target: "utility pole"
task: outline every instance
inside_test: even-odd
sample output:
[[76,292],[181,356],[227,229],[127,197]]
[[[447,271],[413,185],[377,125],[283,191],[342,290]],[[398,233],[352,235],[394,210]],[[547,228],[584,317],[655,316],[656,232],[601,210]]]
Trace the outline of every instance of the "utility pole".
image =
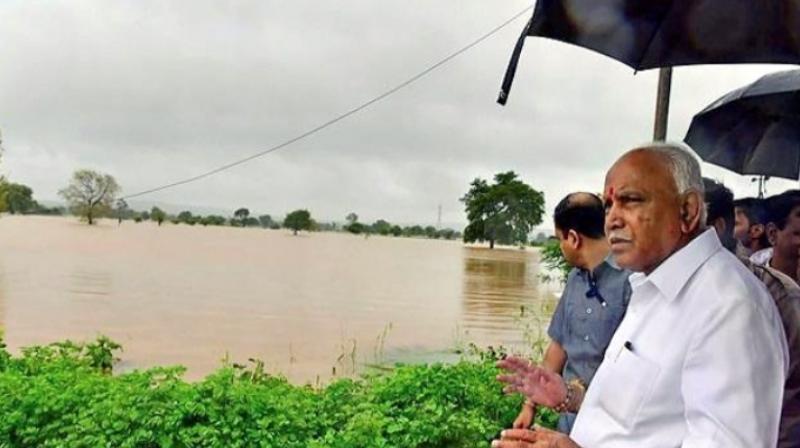
[[439,203],[438,210],[438,214],[437,223],[437,227],[436,225],[437,230],[441,228],[442,209],[441,203],[440,205]]
[[657,94],[653,141],[664,141],[666,138],[668,121],[670,98],[672,74],[672,67],[668,67],[659,69],[659,78]]

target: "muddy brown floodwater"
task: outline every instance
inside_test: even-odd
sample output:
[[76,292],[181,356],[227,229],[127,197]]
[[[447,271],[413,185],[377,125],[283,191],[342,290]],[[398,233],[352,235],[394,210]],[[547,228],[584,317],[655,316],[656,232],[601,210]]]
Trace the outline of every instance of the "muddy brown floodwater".
[[347,375],[369,363],[430,361],[452,359],[452,349],[473,342],[480,346],[525,347],[527,317],[520,317],[521,306],[545,315],[552,306],[554,287],[539,282],[538,253],[534,250],[473,248],[459,242],[322,233],[293,236],[288,231],[143,223],[104,221],[92,228],[72,218],[3,216],[0,220],[0,323],[11,351],[17,352],[20,347],[66,339],[89,340],[103,333],[123,344],[121,371],[158,365],[186,365],[188,379],[199,379],[220,366],[223,358],[245,363],[250,357],[264,360],[269,371],[283,373],[296,382],[327,380],[332,374]]

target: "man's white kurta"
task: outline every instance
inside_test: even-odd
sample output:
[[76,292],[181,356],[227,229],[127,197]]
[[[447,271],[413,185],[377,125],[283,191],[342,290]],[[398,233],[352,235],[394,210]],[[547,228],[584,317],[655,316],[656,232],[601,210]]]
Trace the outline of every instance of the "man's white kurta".
[[765,287],[735,257],[722,247],[714,230],[709,229],[666,260],[649,276],[639,273],[631,275],[632,294],[626,315],[613,337],[585,398],[570,436],[583,448],[647,448],[674,447],[775,448],[788,356],[781,320]]

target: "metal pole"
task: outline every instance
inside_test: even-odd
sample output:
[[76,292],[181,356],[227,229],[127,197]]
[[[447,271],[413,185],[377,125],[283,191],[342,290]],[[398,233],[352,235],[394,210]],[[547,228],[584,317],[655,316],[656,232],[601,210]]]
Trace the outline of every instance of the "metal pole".
[[664,141],[666,138],[668,121],[672,71],[672,67],[660,68],[656,105],[654,131],[653,139],[656,141]]

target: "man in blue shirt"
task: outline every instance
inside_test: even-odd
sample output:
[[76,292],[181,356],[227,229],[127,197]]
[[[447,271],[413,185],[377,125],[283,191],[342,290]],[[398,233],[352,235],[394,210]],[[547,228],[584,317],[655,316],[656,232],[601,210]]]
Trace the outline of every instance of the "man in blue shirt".
[[[578,381],[588,386],[601,362],[611,338],[625,313],[630,295],[628,280],[629,272],[618,267],[610,256],[610,248],[604,233],[604,207],[601,199],[592,193],[578,193],[569,194],[558,204],[554,212],[555,230],[565,260],[574,267],[568,276],[564,291],[553,316],[548,332],[551,340],[541,366],[562,375],[565,381]],[[513,428],[527,428],[532,423],[536,405],[527,401],[514,423]],[[562,414],[559,423],[559,431],[569,434],[576,414]]]

